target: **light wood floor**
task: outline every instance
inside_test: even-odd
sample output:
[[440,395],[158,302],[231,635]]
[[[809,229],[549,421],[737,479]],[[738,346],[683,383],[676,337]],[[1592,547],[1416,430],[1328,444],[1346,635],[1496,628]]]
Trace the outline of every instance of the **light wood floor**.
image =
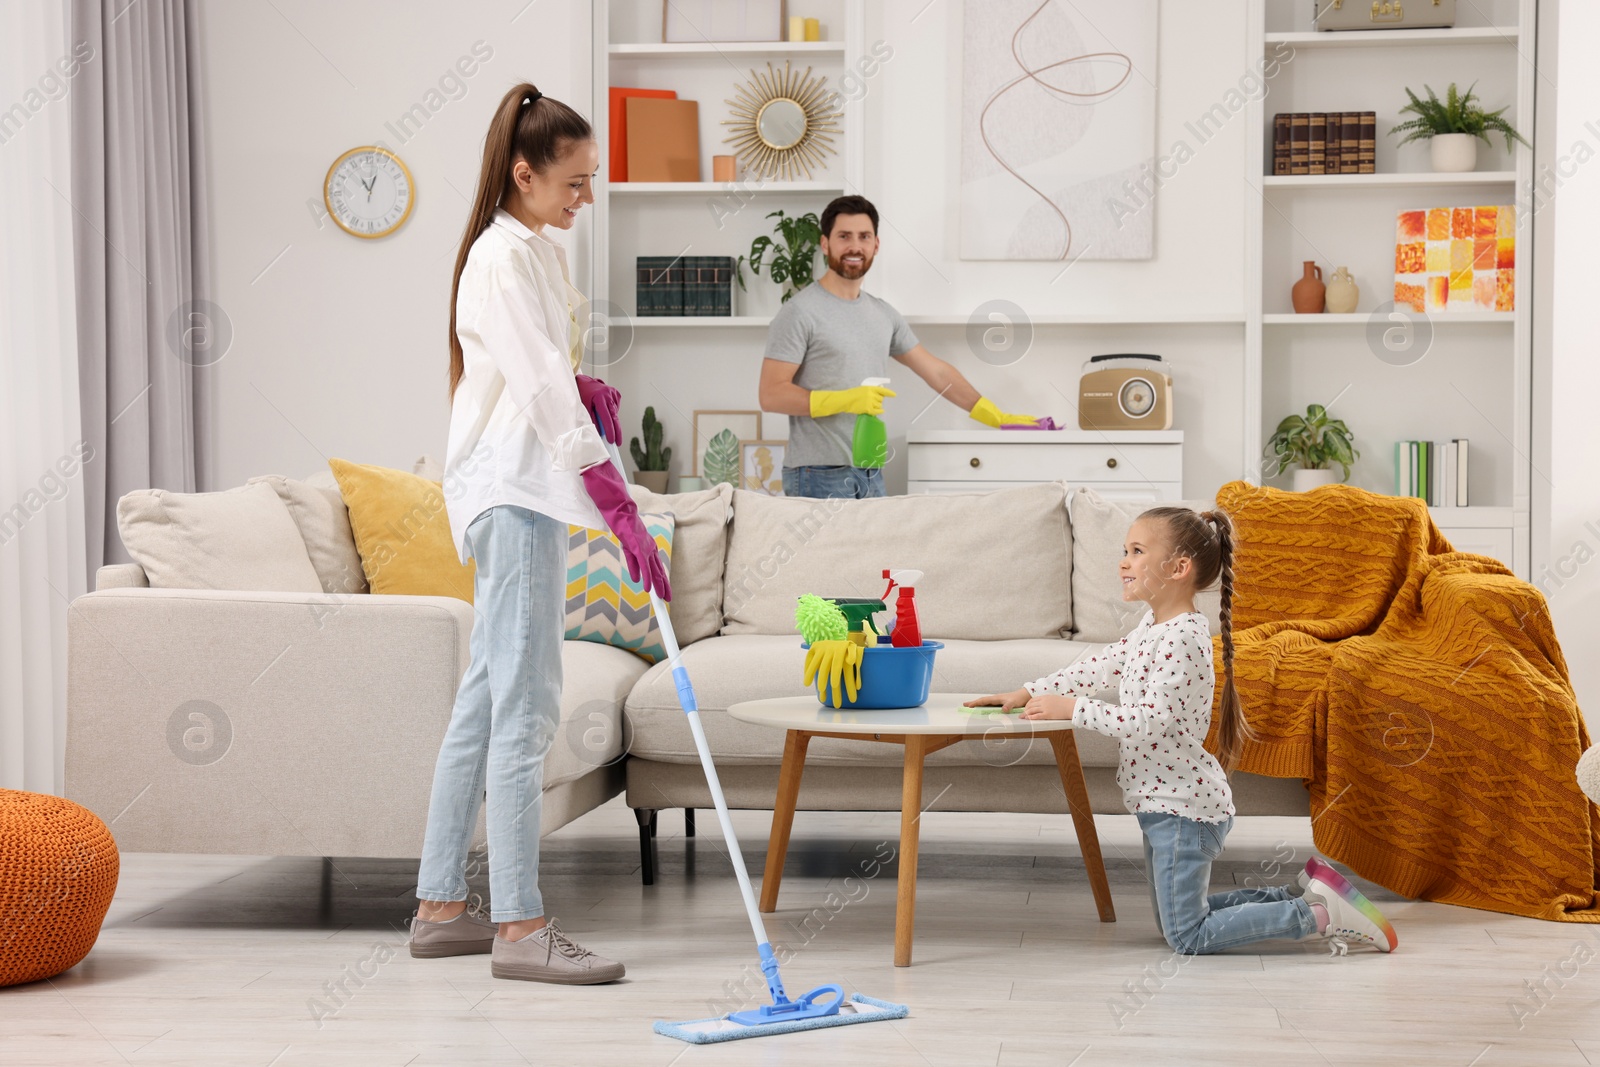
[[[881,845],[898,841],[897,814],[799,814],[778,912],[768,918],[772,941],[797,947],[783,974],[792,995],[826,982],[911,1005],[909,1019],[696,1047],[651,1034],[653,1019],[698,1019],[728,1009],[740,982],[757,979],[752,942],[712,813],[700,813],[700,837],[686,841],[680,812],[661,815],[659,884],[639,885],[635,819],[618,800],[545,839],[542,881],[549,911],[583,942],[628,964],[628,980],[608,987],[566,988],[491,979],[486,956],[414,961],[403,949],[416,865],[403,861],[339,860],[325,901],[319,859],[124,855],[120,888],[97,947],[83,964],[53,981],[0,991],[0,1065],[490,1065],[848,1064],[905,1065],[1295,1064],[1600,1065],[1600,927],[1541,922],[1401,899],[1362,883],[1398,927],[1400,950],[1330,958],[1320,945],[1281,943],[1256,952],[1175,958],[1153,925],[1136,824],[1129,816],[1098,818],[1119,921],[1099,924],[1066,817],[930,813],[924,818],[915,966],[893,968],[894,870],[845,883]],[[1241,819],[1214,874],[1215,884],[1288,881],[1312,850],[1306,820]],[[769,814],[734,813],[751,871],[760,872]]]

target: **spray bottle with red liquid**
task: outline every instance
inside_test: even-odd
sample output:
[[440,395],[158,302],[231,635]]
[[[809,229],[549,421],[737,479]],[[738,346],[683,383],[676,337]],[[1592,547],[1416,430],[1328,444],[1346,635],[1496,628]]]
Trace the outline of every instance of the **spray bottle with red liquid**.
[[899,589],[896,604],[895,622],[891,634],[891,646],[896,647],[920,647],[923,642],[914,599],[915,585],[924,576],[921,570],[894,570],[884,569],[882,575],[889,583],[881,599],[886,601],[891,591]]

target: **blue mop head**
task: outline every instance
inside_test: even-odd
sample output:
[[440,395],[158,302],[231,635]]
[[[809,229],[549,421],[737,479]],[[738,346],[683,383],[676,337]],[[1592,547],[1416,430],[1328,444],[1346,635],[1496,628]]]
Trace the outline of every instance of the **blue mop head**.
[[748,1025],[735,1022],[725,1016],[677,1023],[658,1021],[652,1026],[655,1033],[696,1044],[706,1044],[755,1037],[769,1036],[858,1023],[906,1018],[909,1013],[908,1006],[876,999],[856,992],[837,1014],[816,1018],[788,1020],[756,1025]]

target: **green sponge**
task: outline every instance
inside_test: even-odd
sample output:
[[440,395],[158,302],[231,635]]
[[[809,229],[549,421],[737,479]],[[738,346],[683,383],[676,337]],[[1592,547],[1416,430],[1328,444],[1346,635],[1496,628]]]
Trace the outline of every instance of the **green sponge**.
[[803,594],[798,599],[795,618],[796,627],[808,644],[815,644],[821,641],[848,639],[848,625],[845,614],[833,602],[812,594]]

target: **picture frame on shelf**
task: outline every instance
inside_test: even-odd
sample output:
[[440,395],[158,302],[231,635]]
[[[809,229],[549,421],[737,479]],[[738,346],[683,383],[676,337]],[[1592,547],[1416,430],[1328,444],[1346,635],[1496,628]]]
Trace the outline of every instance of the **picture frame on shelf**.
[[761,439],[763,435],[762,428],[762,411],[753,410],[697,410],[693,412],[693,425],[694,439],[692,475],[702,476],[702,459],[713,438],[723,430],[731,430],[740,441]]
[[786,21],[786,0],[663,0],[662,43],[757,42],[779,42],[783,40]]
[[784,496],[782,474],[787,440],[740,439],[740,483],[738,488],[771,496]]

